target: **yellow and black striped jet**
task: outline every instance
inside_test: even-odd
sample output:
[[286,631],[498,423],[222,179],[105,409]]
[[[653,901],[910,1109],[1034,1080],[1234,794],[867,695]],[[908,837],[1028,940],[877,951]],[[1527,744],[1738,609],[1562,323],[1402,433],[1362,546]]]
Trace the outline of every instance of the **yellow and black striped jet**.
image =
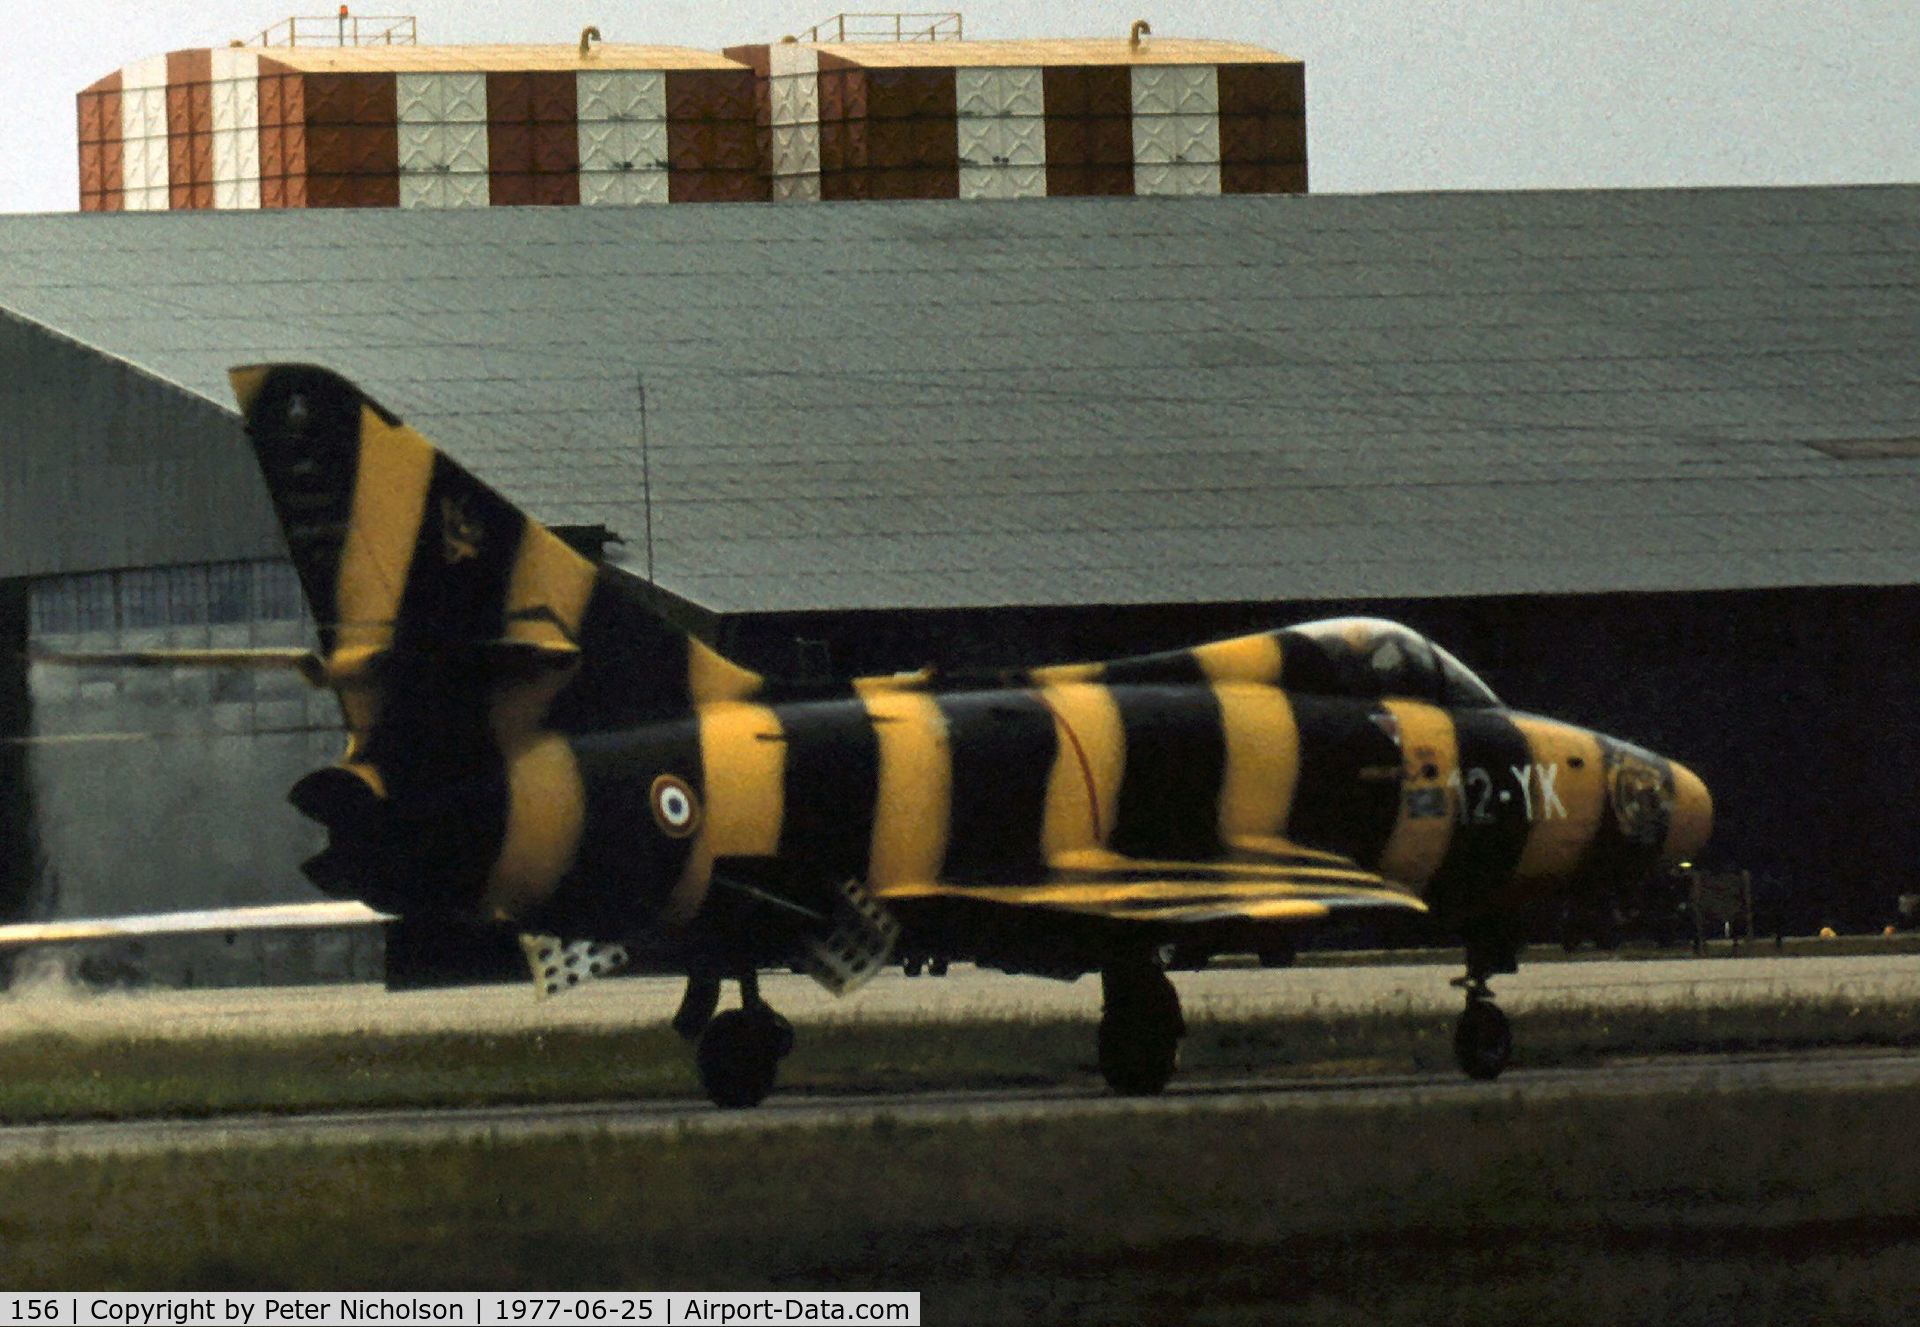
[[[1185,1025],[1161,959],[1171,945],[1190,952],[1286,950],[1299,929],[1341,913],[1427,913],[1466,942],[1466,1003],[1455,1045],[1467,1073],[1493,1078],[1508,1061],[1512,1037],[1487,980],[1513,968],[1521,918],[1542,899],[1617,886],[1696,853],[1710,832],[1711,800],[1701,781],[1681,765],[1597,733],[1511,711],[1465,666],[1420,634],[1383,620],[1331,620],[1140,658],[973,678],[910,674],[800,688],[743,669],[668,620],[648,583],[581,553],[522,513],[341,377],[313,366],[236,368],[232,381],[320,637],[302,671],[339,694],[348,737],[344,756],[296,785],[290,800],[331,834],[305,871],[323,890],[412,918],[480,919],[527,934],[537,979],[556,987],[618,964],[624,947],[665,935],[691,980],[675,1026],[696,1042],[702,1082],[719,1105],[754,1105],[769,1091],[793,1032],[759,997],[757,971],[791,964],[845,990],[885,963],[896,944],[1018,972],[1103,977],[1098,1063],[1116,1091],[1155,1092],[1169,1080]],[[742,1007],[715,1016],[723,978],[739,982]]]

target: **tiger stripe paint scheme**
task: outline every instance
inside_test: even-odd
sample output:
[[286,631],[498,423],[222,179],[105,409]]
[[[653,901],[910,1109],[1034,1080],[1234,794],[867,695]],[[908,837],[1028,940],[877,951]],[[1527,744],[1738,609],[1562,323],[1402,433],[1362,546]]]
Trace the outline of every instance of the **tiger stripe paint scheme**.
[[[342,762],[303,779],[292,800],[332,832],[329,847],[306,865],[316,883],[395,912],[467,912],[572,938],[619,941],[656,927],[711,933],[746,900],[822,919],[827,891],[856,879],[913,927],[955,915],[1053,919],[1052,936],[1083,920],[1097,942],[1132,944],[1199,926],[1290,927],[1348,910],[1435,911],[1465,929],[1551,895],[1623,882],[1698,851],[1711,823],[1711,799],[1685,767],[1608,737],[1509,710],[1446,651],[1396,623],[1344,618],[1108,663],[1043,667],[982,681],[917,674],[856,680],[831,693],[790,689],[731,663],[660,616],[650,586],[572,550],[335,374],[302,365],[235,369],[234,383],[300,578],[320,624],[324,678],[340,693],[349,745]],[[992,960],[982,937],[942,932],[937,945]]]
[[[1429,890],[1458,909],[1522,906],[1555,882],[1577,882],[1590,859],[1630,878],[1697,847],[1697,821],[1672,814],[1688,775],[1656,757],[1564,725],[1498,710],[1453,713],[1425,701],[1359,702],[1231,681],[1195,687],[1070,682],[961,693],[871,690],[863,700],[712,706],[700,711],[685,761],[703,770],[708,830],[682,883],[672,920],[696,912],[713,860],[758,857],[819,866],[832,878],[860,877],[882,898],[965,897],[1111,915],[1171,917],[1229,886],[1235,899],[1292,900],[1288,918],[1322,916],[1336,906],[1417,906]],[[1608,770],[1632,766],[1661,785],[1648,810],[1660,827],[1609,842],[1594,835],[1613,796]]]

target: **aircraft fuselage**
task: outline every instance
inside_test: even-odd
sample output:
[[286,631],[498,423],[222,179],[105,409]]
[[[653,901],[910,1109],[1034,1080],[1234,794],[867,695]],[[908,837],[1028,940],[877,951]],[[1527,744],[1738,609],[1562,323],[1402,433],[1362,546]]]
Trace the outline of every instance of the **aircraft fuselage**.
[[539,854],[515,849],[533,830],[508,814],[504,846],[483,906],[516,915],[590,895],[601,916],[611,887],[630,925],[691,923],[710,899],[716,872],[771,870],[827,883],[862,879],[879,898],[906,901],[943,886],[965,886],[981,901],[1114,899],[1143,878],[1189,882],[1196,900],[1229,896],[1274,866],[1333,854],[1454,916],[1522,907],[1550,893],[1623,884],[1697,850],[1712,814],[1700,780],[1674,762],[1578,727],[1497,708],[1449,708],[1421,701],[1298,694],[1260,683],[1119,684],[1070,680],[961,692],[875,684],[853,698],[773,704],[733,701],[704,705],[687,721],[571,738],[561,760],[550,749],[507,767],[508,785],[540,783],[509,799],[552,818],[556,800],[578,802],[574,837],[547,836]]

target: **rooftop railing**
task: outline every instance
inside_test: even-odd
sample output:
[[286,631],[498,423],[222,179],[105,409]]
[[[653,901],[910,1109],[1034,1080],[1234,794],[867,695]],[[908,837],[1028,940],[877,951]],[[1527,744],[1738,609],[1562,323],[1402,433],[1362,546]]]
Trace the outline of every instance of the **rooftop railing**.
[[839,13],[805,30],[798,40],[812,43],[897,42],[932,42],[963,39],[962,14],[958,12],[889,13],[882,12]]
[[276,23],[242,44],[269,47],[395,45],[417,45],[417,19],[413,16],[373,15],[353,15],[344,4],[336,16],[293,16]]

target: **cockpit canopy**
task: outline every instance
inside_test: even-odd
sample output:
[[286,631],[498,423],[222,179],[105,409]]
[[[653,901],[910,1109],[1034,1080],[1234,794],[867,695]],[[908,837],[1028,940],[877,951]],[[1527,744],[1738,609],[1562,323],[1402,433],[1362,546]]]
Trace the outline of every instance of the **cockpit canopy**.
[[[1175,651],[1122,658],[1099,666],[1094,676],[1113,684],[1150,684],[1239,681],[1278,685],[1289,691],[1366,699],[1389,697],[1412,699],[1460,709],[1504,707],[1491,688],[1449,652],[1408,627],[1385,619],[1351,617],[1323,620]],[[1084,664],[1032,670],[1031,679],[1040,683],[1083,680],[1090,676]]]
[[1383,619],[1352,617],[1309,622],[1277,632],[1282,648],[1282,684],[1286,689],[1312,693],[1361,697],[1405,697],[1455,708],[1495,708],[1503,704],[1487,684],[1445,649],[1404,625]]

